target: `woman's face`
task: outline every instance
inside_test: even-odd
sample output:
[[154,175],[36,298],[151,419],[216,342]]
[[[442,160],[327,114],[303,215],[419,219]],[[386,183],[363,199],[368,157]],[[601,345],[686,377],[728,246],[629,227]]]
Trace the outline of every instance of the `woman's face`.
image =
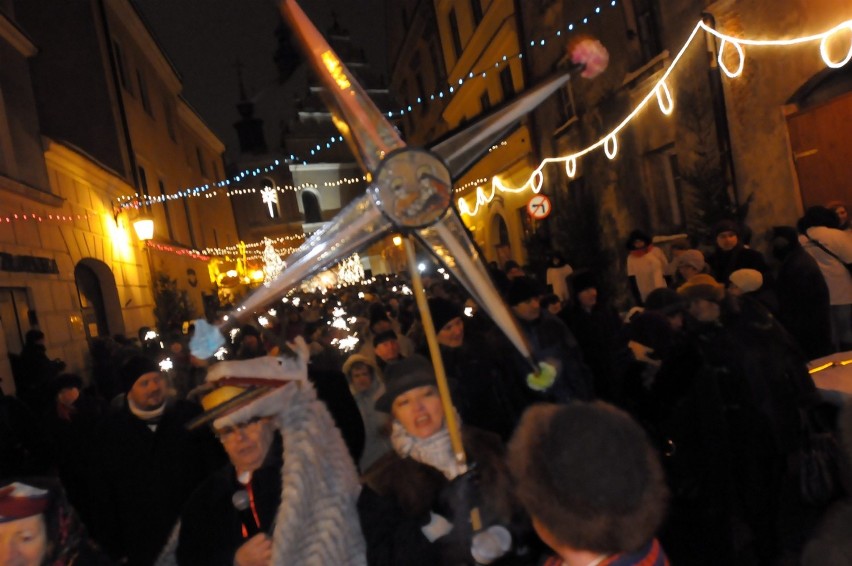
[[444,414],[437,388],[431,384],[411,389],[395,398],[392,405],[392,415],[405,429],[408,433],[417,438],[424,439],[431,436],[440,430],[443,424]]
[[47,553],[48,547],[46,532],[46,526],[42,515],[36,515],[31,517],[0,523],[0,564],[7,566],[40,566],[43,562]]

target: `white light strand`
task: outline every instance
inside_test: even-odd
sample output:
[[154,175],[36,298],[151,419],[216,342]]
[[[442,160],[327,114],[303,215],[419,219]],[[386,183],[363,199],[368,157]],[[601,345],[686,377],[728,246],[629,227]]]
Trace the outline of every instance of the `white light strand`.
[[[201,185],[191,188],[182,189],[170,194],[140,197],[138,193],[133,196],[123,196],[116,199],[121,208],[138,208],[142,206],[148,206],[182,198],[204,197],[211,198],[223,194],[229,196],[255,193],[258,189],[235,188],[222,193],[216,190],[246,179],[274,171],[277,167],[291,163],[301,163],[307,166],[307,161],[291,153],[285,162],[277,160],[264,167],[246,169],[223,181]],[[601,15],[603,7],[617,7],[617,0],[609,0],[589,11],[587,15],[565,25],[549,37],[530,41],[529,47],[544,47],[548,41],[562,38],[564,32],[575,32],[588,24],[592,15]],[[484,69],[470,72],[465,76],[448,85],[447,95],[459,93],[461,86],[471,79],[484,78],[509,64],[512,59],[523,59],[523,52],[510,55],[503,55],[493,65],[489,63]],[[413,112],[414,108],[435,100],[446,98],[443,90],[438,92],[418,97],[415,103],[407,104],[399,110],[387,112],[387,116],[391,118]],[[342,135],[332,135],[328,140],[318,143],[309,150],[314,157],[326,150],[332,149],[335,145],[344,141]],[[306,188],[318,188],[314,185],[306,183],[298,186],[289,185],[275,188],[280,192],[289,191],[297,192]],[[337,182],[325,183],[324,187],[331,187],[363,181],[366,177],[343,179]],[[488,151],[492,151],[499,146],[494,146]]]
[[[735,78],[741,74],[745,61],[745,53],[741,46],[790,46],[820,40],[820,54],[825,64],[832,68],[838,68],[852,60],[852,40],[846,57],[839,61],[833,61],[828,54],[827,41],[838,32],[845,30],[852,32],[852,20],[847,20],[825,32],[797,38],[778,40],[760,40],[744,38],[736,38],[718,31],[708,26],[702,20],[697,23],[688,38],[661,77],[646,95],[624,119],[596,142],[580,150],[565,156],[545,158],[531,174],[525,183],[517,187],[505,186],[498,177],[492,177],[490,193],[481,187],[477,187],[473,209],[463,197],[457,200],[459,213],[468,216],[475,216],[481,207],[491,202],[498,191],[509,193],[517,193],[529,190],[536,194],[541,191],[543,183],[543,168],[552,163],[564,164],[568,176],[573,178],[576,173],[576,160],[602,147],[608,159],[614,159],[618,149],[617,136],[645,107],[652,98],[656,98],[661,112],[665,115],[669,115],[673,112],[674,101],[666,82],[679,63],[686,50],[700,30],[704,30],[721,40],[718,57],[720,66],[727,76]],[[733,45],[739,56],[738,70],[732,71],[722,62],[722,54],[726,44]]]

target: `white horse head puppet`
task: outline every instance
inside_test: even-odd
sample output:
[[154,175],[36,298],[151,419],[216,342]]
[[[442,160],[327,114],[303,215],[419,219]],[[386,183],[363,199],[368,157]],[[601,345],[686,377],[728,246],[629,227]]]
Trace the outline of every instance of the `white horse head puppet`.
[[[258,417],[271,417],[283,439],[282,492],[272,536],[274,565],[296,564],[315,565],[338,564],[355,565],[366,564],[365,546],[356,508],[360,487],[355,466],[340,433],[324,403],[318,400],[315,389],[307,377],[308,347],[300,336],[288,346],[296,356],[266,356],[248,360],[219,362],[210,367],[205,381],[213,389],[204,398],[205,413],[194,425],[212,421],[216,429],[242,423]],[[210,344],[208,331],[220,332],[214,326],[197,324],[198,341],[189,345],[195,355],[209,356],[209,349],[200,345],[206,341]]]

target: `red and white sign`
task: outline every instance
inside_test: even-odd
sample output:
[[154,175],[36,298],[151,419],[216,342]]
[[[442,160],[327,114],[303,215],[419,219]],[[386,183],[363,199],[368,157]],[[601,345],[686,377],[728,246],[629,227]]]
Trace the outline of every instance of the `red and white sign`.
[[552,205],[550,199],[545,195],[539,194],[533,196],[527,204],[527,213],[534,219],[540,220],[546,218],[550,213],[552,209]]

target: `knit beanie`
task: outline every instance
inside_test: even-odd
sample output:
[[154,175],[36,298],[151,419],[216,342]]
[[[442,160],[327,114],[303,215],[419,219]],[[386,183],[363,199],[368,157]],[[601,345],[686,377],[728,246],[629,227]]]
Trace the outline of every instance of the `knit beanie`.
[[677,256],[674,262],[675,267],[678,268],[684,266],[690,266],[700,272],[705,268],[705,259],[703,254],[700,250],[694,249],[688,249]]
[[723,232],[734,232],[738,237],[740,234],[740,227],[735,221],[731,220],[721,220],[714,225],[712,232],[714,237],[716,237]]
[[126,360],[119,371],[120,383],[124,392],[130,391],[137,380],[143,375],[148,373],[160,371],[155,361],[144,355],[134,355]]
[[643,241],[647,245],[652,244],[652,238],[648,234],[641,230],[633,230],[629,235],[627,239],[625,244],[628,251],[634,250],[634,246],[637,241]]
[[748,293],[756,291],[760,289],[763,283],[763,276],[759,271],[745,268],[734,271],[729,277],[729,281],[737,287],[744,293]]
[[526,301],[534,297],[539,297],[541,293],[537,283],[533,280],[527,277],[519,277],[512,280],[509,287],[507,297],[507,301],[510,306],[514,306],[518,304]]
[[693,277],[686,283],[677,289],[678,293],[687,301],[698,299],[704,299],[713,302],[720,303],[724,297],[724,286],[708,274],[698,274]]
[[443,327],[452,320],[461,316],[463,311],[453,302],[439,297],[428,299],[429,308],[432,318],[434,326],[436,332],[440,332]]
[[584,290],[591,288],[597,288],[598,286],[597,278],[593,272],[589,271],[577,271],[570,277],[570,281],[573,292],[573,296],[575,297]]
[[374,348],[384,342],[392,340],[398,340],[398,337],[395,331],[391,329],[380,333],[374,336],[373,340],[373,344]]

